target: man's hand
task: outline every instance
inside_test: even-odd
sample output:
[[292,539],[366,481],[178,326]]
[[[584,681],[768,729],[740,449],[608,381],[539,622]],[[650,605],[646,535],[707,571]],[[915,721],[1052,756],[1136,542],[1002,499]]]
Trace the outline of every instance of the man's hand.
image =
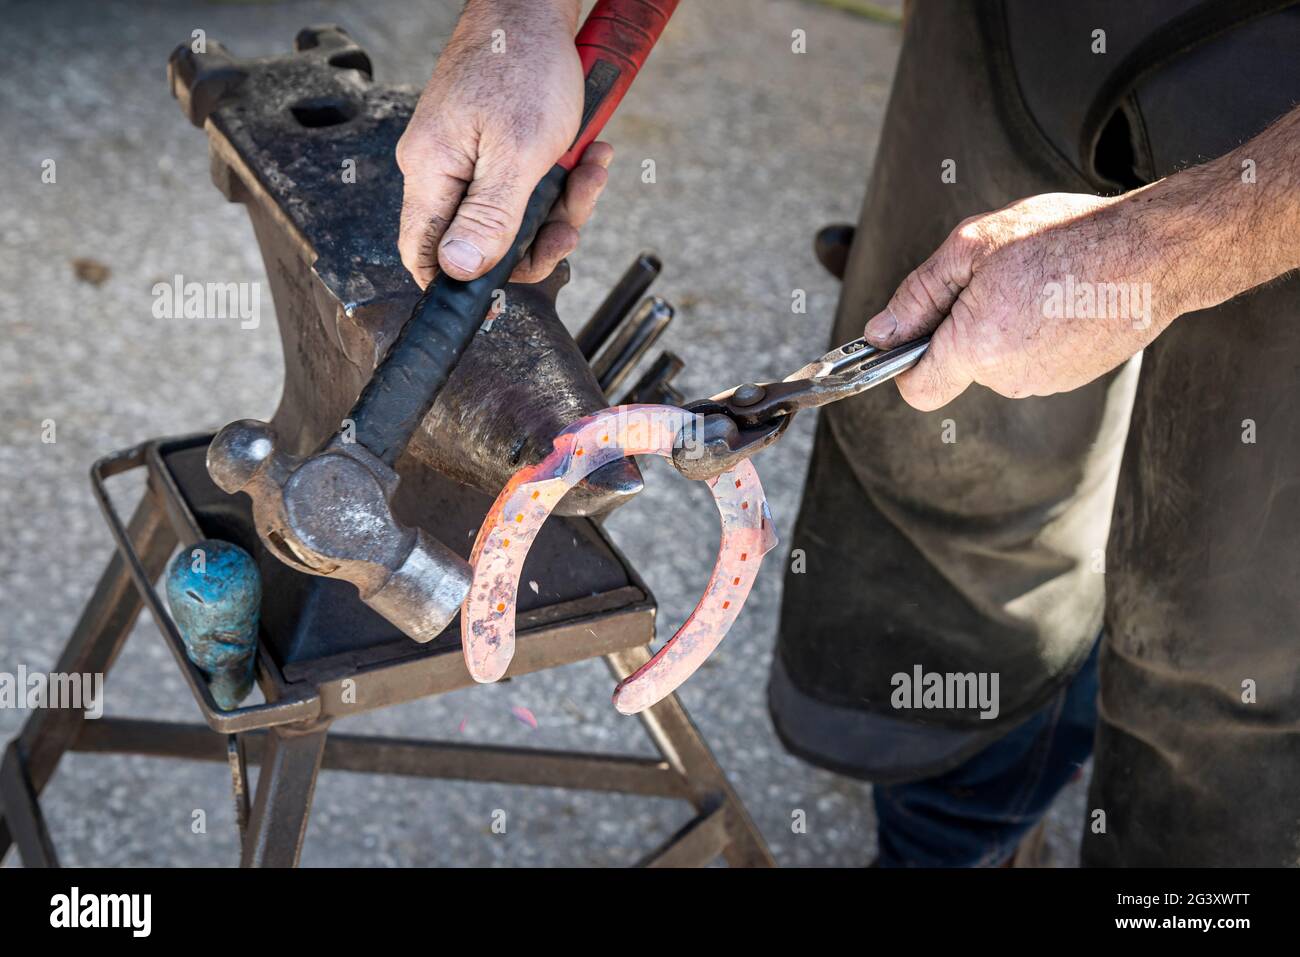
[[865,337],[877,347],[892,347],[930,332],[932,342],[921,362],[895,380],[905,401],[920,410],[937,410],[977,382],[1007,397],[1042,396],[1077,388],[1110,371],[1141,350],[1182,313],[1214,305],[1300,265],[1300,112],[1298,108],[1234,153],[1117,198],[1058,193],[1035,196],[960,223],[938,250],[904,280],[883,311],[867,322]]
[[[868,322],[865,335],[873,345],[892,346],[931,333],[930,349],[916,367],[898,378],[898,386],[906,402],[927,412],[956,398],[974,381],[1010,398],[1050,394],[1079,387],[1122,363],[1152,340],[1178,312],[1179,304],[1151,286],[1159,268],[1141,248],[1141,238],[1116,200],[1076,194],[1044,194],[962,222],[932,256],[905,279],[883,311]],[[1092,307],[1077,300],[1092,289]]]
[[[397,162],[406,180],[398,246],[403,262],[423,288],[441,270],[462,281],[477,278],[497,263],[512,245],[532,189],[571,145],[580,124],[584,87],[582,70],[574,42],[580,0],[470,0],[438,63],[397,148]],[[540,280],[577,247],[579,229],[589,217],[607,180],[606,169],[614,153],[607,143],[593,143],[568,178],[566,189],[512,279],[526,283]]]

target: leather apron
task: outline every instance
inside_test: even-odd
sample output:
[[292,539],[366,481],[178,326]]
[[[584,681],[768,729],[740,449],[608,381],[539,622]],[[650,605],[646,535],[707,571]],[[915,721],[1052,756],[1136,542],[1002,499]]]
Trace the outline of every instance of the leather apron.
[[[937,413],[916,413],[888,387],[827,407],[820,422],[801,512],[789,545],[806,556],[789,571],[769,696],[776,729],[791,751],[825,767],[887,783],[932,776],[960,763],[1046,703],[1086,657],[1105,618],[1112,637],[1102,655],[1103,747],[1121,735],[1130,739],[1124,769],[1150,740],[1149,724],[1178,725],[1182,654],[1168,645],[1175,634],[1191,634],[1236,671],[1276,667],[1283,646],[1290,649],[1288,715],[1299,712],[1296,598],[1282,590],[1270,605],[1206,565],[1166,559],[1216,546],[1208,514],[1185,521],[1208,476],[1238,474],[1230,456],[1248,455],[1256,485],[1238,487],[1236,510],[1216,491],[1213,528],[1240,537],[1261,522],[1261,507],[1289,508],[1290,530],[1269,524],[1270,534],[1295,539],[1295,498],[1273,490],[1300,473],[1294,404],[1296,347],[1267,348],[1300,337],[1295,284],[1286,282],[1177,323],[1149,351],[1139,387],[1140,358],[1074,393],[1011,401],[977,386]],[[910,10],[886,120],[849,262],[831,341],[850,340],[961,219],[1033,194],[1053,191],[1102,192],[1139,184],[1229,149],[1263,129],[1296,101],[1300,14],[1273,4],[1095,0],[1065,5],[1013,0],[961,3],[915,0]],[[973,708],[897,709],[894,675],[996,673],[1000,700],[996,720]],[[1254,403],[1257,422],[1270,417],[1273,445],[1228,445],[1205,434],[1207,406],[1247,418],[1224,393],[1238,390],[1274,396]],[[1298,584],[1296,547],[1257,532],[1234,557],[1243,576],[1255,567]],[[1139,781],[1099,754],[1093,790],[1102,804],[1134,807]],[[1122,669],[1170,682],[1166,707],[1106,686]],[[1272,658],[1243,655],[1241,635],[1205,632],[1207,624],[1236,620],[1260,621]],[[1268,335],[1246,332],[1244,312],[1270,324]],[[1111,836],[1140,819],[1127,812],[1111,817]],[[1178,490],[1177,521],[1156,505]],[[1206,685],[1222,709],[1227,676]],[[1108,530],[1118,488],[1117,532],[1107,549]],[[1226,339],[1244,363],[1224,366]],[[1146,604],[1158,585],[1168,593],[1160,605]],[[1098,29],[1105,31],[1105,53],[1093,52]],[[1187,351],[1204,375],[1187,376]],[[1257,708],[1241,718],[1258,722],[1266,712]],[[956,182],[940,177],[950,159]],[[1296,748],[1273,739],[1263,749]],[[1202,460],[1217,441],[1214,465]]]

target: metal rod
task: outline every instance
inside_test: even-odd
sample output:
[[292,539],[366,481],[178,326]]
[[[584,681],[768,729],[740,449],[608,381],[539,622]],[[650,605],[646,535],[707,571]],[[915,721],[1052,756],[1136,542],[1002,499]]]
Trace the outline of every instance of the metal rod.
[[580,350],[589,361],[599,352],[601,348],[645,294],[662,269],[662,261],[651,251],[643,251],[625,272],[575,338]]
[[[731,840],[722,851],[730,867],[774,867],[775,862],[762,837],[677,696],[673,693],[637,716],[660,753],[689,783],[688,798],[699,813],[712,812],[720,797],[728,809],[727,822]],[[612,674],[620,681],[650,660],[651,650],[647,645],[605,655],[606,662]]]
[[702,867],[707,865],[726,849],[731,840],[728,828],[726,805],[719,805],[712,810],[698,815],[681,828],[661,846],[643,858],[637,866],[647,868],[671,868]]
[[684,397],[670,382],[684,367],[684,360],[670,351],[664,351],[628,391],[620,401],[620,404],[641,403],[681,405]]
[[651,297],[644,300],[631,319],[622,324],[609,343],[592,364],[592,369],[602,390],[608,398],[627,378],[641,359],[667,328],[674,316],[673,307],[661,298]]
[[[615,792],[679,799],[685,796],[688,784],[663,758],[484,745],[405,738],[333,734],[326,741],[322,765],[327,770]],[[106,717],[86,724],[73,749],[78,752],[143,754],[156,757],[219,761],[226,757],[219,738],[205,726],[139,719]],[[260,765],[267,733],[256,731],[241,735],[248,765]]]
[[5,750],[3,760],[0,764],[0,804],[3,808],[14,841],[26,867],[58,867],[58,859],[38,799],[35,788],[25,769],[16,741],[11,741]]
[[248,825],[251,812],[247,770],[248,764],[244,739],[243,735],[233,734],[227,736],[227,755],[232,781],[232,796],[235,810],[236,822],[242,845],[246,841]]
[[305,731],[279,726],[272,727],[266,733],[256,792],[242,848],[241,867],[298,867],[316,784],[328,733],[328,722],[322,722]]

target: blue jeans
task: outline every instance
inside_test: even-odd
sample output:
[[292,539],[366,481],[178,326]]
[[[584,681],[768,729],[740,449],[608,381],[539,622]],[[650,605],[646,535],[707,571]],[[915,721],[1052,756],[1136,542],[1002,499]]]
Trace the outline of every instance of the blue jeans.
[[965,867],[996,866],[1008,860],[1025,834],[1038,822],[1054,798],[1091,754],[1097,713],[1097,669],[1099,640],[1075,677],[1044,708],[957,767],[937,777],[899,785],[873,787],[879,834],[879,867]]

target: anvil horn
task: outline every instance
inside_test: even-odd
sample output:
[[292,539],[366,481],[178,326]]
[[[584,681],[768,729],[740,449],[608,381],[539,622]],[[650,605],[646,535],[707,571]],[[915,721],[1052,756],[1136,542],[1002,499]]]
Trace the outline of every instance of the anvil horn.
[[[544,281],[530,285],[511,284],[503,290],[503,302],[476,336],[412,440],[408,453],[455,480],[496,494],[520,467],[541,461],[550,452],[553,438],[574,422],[609,406],[590,367],[557,315],[555,298],[571,275],[565,260]],[[634,460],[627,458],[610,462],[573,488],[556,509],[559,514],[588,515],[603,512],[627,500],[643,488],[642,476]]]

